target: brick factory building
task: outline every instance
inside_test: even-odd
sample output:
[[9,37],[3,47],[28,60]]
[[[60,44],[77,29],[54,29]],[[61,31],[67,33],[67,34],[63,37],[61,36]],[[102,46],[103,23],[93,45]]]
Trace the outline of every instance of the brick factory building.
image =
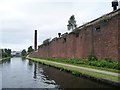
[[61,37],[57,37],[41,45],[37,51],[38,52],[34,52],[29,56],[44,57],[52,57],[69,58],[88,58],[89,55],[94,54],[97,58],[101,59],[102,58],[110,58],[114,60],[120,60],[120,22],[120,9],[119,9],[111,12],[96,19],[81,26],[69,33],[65,33],[64,35],[61,35]]

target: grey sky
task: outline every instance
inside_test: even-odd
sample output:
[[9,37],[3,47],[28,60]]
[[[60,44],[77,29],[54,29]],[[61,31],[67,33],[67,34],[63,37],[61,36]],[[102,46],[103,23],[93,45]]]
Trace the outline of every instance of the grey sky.
[[31,44],[33,47],[33,38],[34,30],[37,29],[38,31],[38,44],[41,44],[43,40],[44,40],[51,37],[52,38],[57,36],[57,33],[62,32],[60,33],[68,32],[67,29],[68,20],[71,15],[75,15],[75,18],[77,22],[78,27],[79,26],[85,23],[95,19],[103,15],[112,11],[111,2],[113,0],[89,0],[87,3],[87,0],[86,1],[78,0],[0,0],[0,26],[1,24],[0,31],[0,39],[1,37],[0,44],[0,48],[10,48],[13,50],[21,50],[25,48],[26,50]]

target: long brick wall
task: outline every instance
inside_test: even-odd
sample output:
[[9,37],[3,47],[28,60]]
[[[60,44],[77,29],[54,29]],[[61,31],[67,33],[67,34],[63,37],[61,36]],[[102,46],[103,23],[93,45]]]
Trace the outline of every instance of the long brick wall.
[[[71,58],[87,58],[91,53],[96,55],[97,58],[110,58],[114,60],[120,60],[120,24],[119,26],[120,19],[120,15],[118,14],[120,10],[118,10],[113,12],[112,12],[97,19],[86,24],[82,26],[78,27],[78,30],[76,30],[66,35],[66,37],[62,37],[54,39],[48,44],[44,45],[43,44],[41,48],[39,48],[37,52],[33,52],[33,53],[29,55],[31,56],[44,57],[54,57]],[[66,41],[63,39],[66,38]]]

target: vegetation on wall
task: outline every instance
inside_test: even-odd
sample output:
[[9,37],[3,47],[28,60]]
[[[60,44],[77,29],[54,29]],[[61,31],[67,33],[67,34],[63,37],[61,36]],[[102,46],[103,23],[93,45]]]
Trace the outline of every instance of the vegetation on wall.
[[43,47],[43,43],[42,45],[38,45],[38,49]]
[[93,54],[92,54],[88,56],[88,60],[91,61],[96,61],[97,59],[97,57]]
[[49,38],[43,41],[43,43],[44,45],[49,44],[50,40],[50,38]]

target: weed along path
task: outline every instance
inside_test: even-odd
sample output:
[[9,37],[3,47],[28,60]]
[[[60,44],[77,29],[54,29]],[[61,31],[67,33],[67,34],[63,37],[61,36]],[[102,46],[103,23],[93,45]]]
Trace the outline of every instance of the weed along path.
[[109,72],[109,71],[98,70],[90,68],[82,67],[73,65],[60,63],[56,62],[46,61],[49,62],[50,62],[54,64],[67,66],[74,68],[76,68],[85,70],[94,72],[106,74],[116,76],[118,77],[120,74],[120,73]]
[[90,78],[95,79],[100,81],[109,83],[110,84],[120,85],[120,81],[117,79],[120,78],[120,73],[117,73],[103,70],[99,70],[91,68],[84,67],[72,65],[71,64],[67,64],[51,61],[46,60],[35,58],[27,57],[28,59],[42,63],[48,65],[59,68],[61,68],[61,71],[63,69],[71,72],[75,74],[80,74],[81,76],[81,73],[84,77],[84,75]]

